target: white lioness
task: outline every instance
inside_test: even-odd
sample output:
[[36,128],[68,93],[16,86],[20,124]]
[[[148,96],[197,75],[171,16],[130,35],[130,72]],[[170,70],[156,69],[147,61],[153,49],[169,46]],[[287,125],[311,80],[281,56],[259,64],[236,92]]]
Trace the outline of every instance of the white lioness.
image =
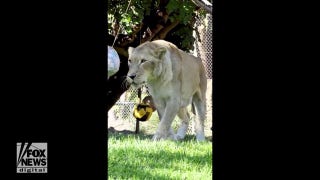
[[[199,142],[205,140],[204,131],[204,123],[206,111],[205,98],[207,83],[204,67],[200,59],[184,52],[171,43],[163,40],[155,40],[157,41],[147,42],[142,44],[136,48],[129,47],[128,51],[129,55],[128,61],[129,69],[127,76],[127,82],[137,88],[144,84],[146,84],[153,99],[160,118],[160,122],[157,130],[153,137],[154,140],[167,139],[179,140],[184,138],[188,127],[190,118],[186,108],[191,104],[193,105],[193,112],[196,110],[197,117],[195,121],[195,127],[196,137]],[[182,121],[176,135],[171,127],[172,122],[177,114]]]

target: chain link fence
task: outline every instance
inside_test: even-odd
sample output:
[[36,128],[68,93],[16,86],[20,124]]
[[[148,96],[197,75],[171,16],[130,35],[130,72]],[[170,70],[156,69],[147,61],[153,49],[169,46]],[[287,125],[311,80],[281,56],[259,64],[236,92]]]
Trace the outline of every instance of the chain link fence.
[[[193,55],[200,58],[202,61],[204,65],[206,73],[207,79],[207,90],[206,97],[207,113],[205,123],[205,134],[208,135],[212,135],[211,126],[212,128],[212,112],[213,114],[212,107],[213,109],[212,102],[212,88],[213,60],[213,44],[212,37],[213,33],[212,24],[212,15],[207,13],[205,18],[197,18],[195,25],[195,29],[196,29],[193,33],[196,40],[195,41],[194,45],[195,49],[194,50]],[[193,127],[193,120],[190,127],[189,125],[189,132],[192,133],[194,132]]]
[[212,53],[213,46],[212,41],[212,32],[213,34],[212,27],[212,15],[208,14],[207,13],[206,18],[203,19],[197,18],[196,23],[195,22],[197,31],[194,31],[194,36],[196,40],[194,44],[195,48],[193,55],[197,56],[198,57],[202,60],[205,67],[206,73],[208,79],[212,79],[212,75],[213,69],[212,62],[213,58]]
[[[208,79],[207,98],[207,117],[205,123],[205,132],[206,136],[212,136],[212,130],[211,132],[212,122],[212,73],[213,69],[212,62],[213,58],[212,53],[212,15],[207,14],[205,18],[203,19],[198,18],[195,25],[195,29],[196,27],[198,32],[194,31],[194,36],[196,40],[194,44],[195,47],[192,53],[193,55],[198,57],[202,60],[205,67],[206,73]],[[120,98],[116,103],[109,111],[108,115],[109,119],[108,122],[113,121],[121,121],[120,125],[126,124],[126,129],[133,131],[135,130],[136,120],[133,116],[133,110],[135,104],[139,103],[139,101],[136,89],[129,88]],[[158,116],[155,111],[148,122],[140,122],[140,131],[147,133],[154,133],[154,131],[148,132],[150,126],[157,127],[159,120]],[[189,124],[188,134],[194,134],[193,123],[194,115],[190,112],[191,117],[190,126]],[[173,123],[173,128],[175,129],[179,126],[180,122],[178,118],[176,117]],[[142,88],[142,92],[141,99],[149,95],[146,88]]]

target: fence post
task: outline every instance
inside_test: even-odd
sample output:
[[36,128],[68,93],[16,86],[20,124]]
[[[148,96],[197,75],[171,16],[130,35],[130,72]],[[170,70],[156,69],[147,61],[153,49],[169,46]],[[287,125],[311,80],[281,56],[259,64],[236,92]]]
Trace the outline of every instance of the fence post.
[[[138,134],[139,132],[139,122],[136,118],[136,127],[135,134]],[[140,87],[138,90],[138,95],[139,103],[141,103],[141,92],[142,94],[141,89]]]

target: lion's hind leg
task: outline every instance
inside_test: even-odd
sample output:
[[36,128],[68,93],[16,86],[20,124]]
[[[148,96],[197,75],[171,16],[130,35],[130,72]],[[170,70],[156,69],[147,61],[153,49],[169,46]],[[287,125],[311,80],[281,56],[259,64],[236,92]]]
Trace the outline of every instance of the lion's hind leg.
[[181,124],[177,132],[177,135],[176,136],[178,140],[180,140],[184,139],[185,136],[188,129],[190,118],[189,114],[188,113],[186,108],[181,108],[178,113],[178,116],[181,120]]
[[199,94],[195,94],[193,97],[193,101],[196,111],[196,113],[195,124],[194,124],[196,136],[197,141],[203,141],[205,140],[204,129],[204,123],[206,116],[206,109],[205,100],[201,100],[203,99],[199,97]]

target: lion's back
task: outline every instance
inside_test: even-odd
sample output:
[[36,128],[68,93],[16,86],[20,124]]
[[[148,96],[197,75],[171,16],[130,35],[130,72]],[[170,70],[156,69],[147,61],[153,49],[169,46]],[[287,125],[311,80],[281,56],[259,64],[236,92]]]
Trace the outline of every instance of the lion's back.
[[[173,44],[167,41],[163,40],[156,40],[154,41],[148,42],[141,46],[141,50],[147,51],[148,48],[149,53],[160,47],[165,47],[168,51],[171,63],[172,67],[171,74],[172,72],[173,77],[171,80],[171,84],[181,84],[180,91],[174,91],[167,88],[171,86],[169,86],[162,91],[174,92],[175,96],[192,96],[196,92],[201,91],[203,94],[206,90],[206,79],[204,67],[200,58],[196,57],[191,54],[185,52],[178,48]],[[167,73],[162,73],[161,76],[167,76]],[[159,81],[159,85],[160,84],[164,83]],[[165,77],[161,79],[166,79]]]

